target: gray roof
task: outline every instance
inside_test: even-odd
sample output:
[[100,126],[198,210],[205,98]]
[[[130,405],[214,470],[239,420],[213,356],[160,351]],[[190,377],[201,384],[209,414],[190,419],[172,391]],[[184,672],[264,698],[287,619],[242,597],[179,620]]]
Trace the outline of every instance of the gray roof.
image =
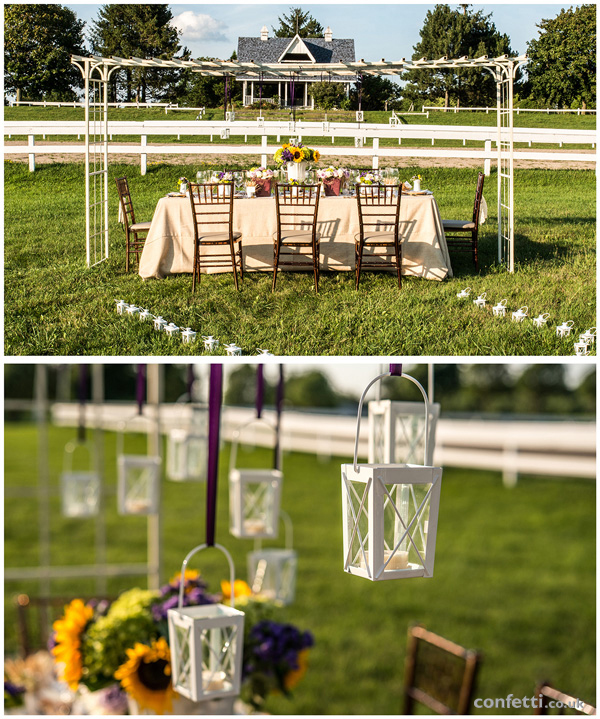
[[[264,41],[259,37],[238,37],[237,61],[241,62],[276,63],[294,38],[285,38],[271,37]],[[354,39],[334,39],[329,42],[322,38],[301,38],[317,63],[355,62]],[[354,76],[338,76],[331,78],[334,82],[354,81]],[[309,78],[302,78],[302,81],[317,82],[323,78],[316,76]],[[238,79],[255,79],[257,78],[243,75]]]

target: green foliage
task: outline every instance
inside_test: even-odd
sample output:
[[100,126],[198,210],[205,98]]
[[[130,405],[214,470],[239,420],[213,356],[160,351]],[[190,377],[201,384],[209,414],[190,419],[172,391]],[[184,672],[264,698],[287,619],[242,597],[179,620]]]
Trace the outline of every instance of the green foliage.
[[343,84],[334,82],[318,82],[310,85],[308,89],[309,94],[313,96],[315,102],[315,106],[320,109],[329,110],[342,107],[346,98],[345,86]]
[[123,593],[110,607],[106,615],[98,618],[90,627],[83,640],[83,655],[84,659],[83,682],[93,690],[114,681],[114,673],[127,658],[126,649],[132,647],[135,642],[145,643],[156,637],[156,626],[150,610],[151,604],[159,597],[159,592],[135,588]]
[[76,88],[83,87],[81,71],[70,63],[70,54],[84,54],[84,42],[83,31],[85,23],[79,20],[71,9],[56,4],[9,4],[4,6],[4,92],[20,94],[21,99],[40,100],[74,100]]
[[543,19],[539,25],[540,31],[539,37],[530,41],[527,50],[530,60],[526,67],[532,96],[537,101],[550,106],[567,107],[596,107],[596,5],[582,5],[574,8],[561,9],[559,15],[552,19]]
[[359,105],[359,98],[361,109],[366,111],[398,109],[402,93],[402,89],[396,82],[384,77],[369,75],[363,75],[360,82],[357,82],[350,92],[351,101],[354,109],[358,109]]
[[[93,22],[91,34],[92,51],[99,55],[109,56],[171,59],[175,57],[188,58],[189,52],[185,49],[178,55],[176,55],[181,49],[179,42],[179,32],[171,23],[173,15],[168,5],[158,4],[113,4],[101,6],[97,20]],[[175,100],[180,96],[184,79],[188,76],[189,72],[177,70],[155,70],[147,68],[127,68],[112,73],[110,84],[113,100],[122,99],[126,101]]]
[[278,18],[280,24],[278,28],[272,28],[276,37],[291,38],[297,34],[302,38],[320,38],[324,37],[324,30],[322,26],[308,11],[303,11],[300,7],[289,9],[289,15],[284,14]]
[[[504,54],[513,55],[508,36],[499,32],[491,20],[492,15],[486,15],[480,10],[473,12],[466,4],[452,11],[449,5],[436,5],[434,10],[428,10],[420,35],[421,39],[414,47],[413,59],[437,59],[444,56],[454,59],[464,56],[475,58],[484,55],[494,57]],[[496,83],[489,73],[481,69],[440,69],[435,71],[427,70],[416,70],[406,73],[407,84],[404,89],[404,97],[416,103],[422,102],[429,103],[443,97],[445,106],[458,103],[462,106],[483,107],[496,104]]]
[[[219,108],[224,106],[226,83],[224,78],[208,76],[197,73],[190,73],[187,77],[184,91],[181,100],[182,104],[193,107]],[[243,83],[232,77],[227,79],[228,101],[233,104],[242,100]],[[210,60],[215,58],[199,58],[205,60]]]

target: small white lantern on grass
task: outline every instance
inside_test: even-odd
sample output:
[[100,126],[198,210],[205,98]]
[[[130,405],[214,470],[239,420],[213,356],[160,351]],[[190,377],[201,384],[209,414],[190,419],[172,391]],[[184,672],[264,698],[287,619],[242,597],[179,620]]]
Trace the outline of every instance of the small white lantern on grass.
[[249,553],[247,559],[249,584],[253,593],[270,600],[280,602],[285,605],[293,603],[295,596],[297,565],[297,554],[292,547],[292,524],[289,515],[280,509],[280,516],[285,523],[286,548],[261,548]]
[[461,298],[466,298],[470,296],[471,289],[472,288],[468,287],[457,293],[457,297],[463,299]]
[[155,319],[154,318],[154,316],[146,309],[141,309],[138,315],[138,320],[142,322]]
[[498,304],[493,306],[492,310],[494,316],[499,316],[503,317],[506,315],[507,299],[502,299]]
[[116,301],[116,307],[117,313],[123,315],[127,310],[129,306],[130,305],[122,300],[118,300],[120,301]]
[[586,343],[581,341],[574,344],[575,356],[586,356],[590,354],[589,345]]
[[134,305],[131,305],[127,308],[127,312],[129,316],[134,316],[138,314],[140,310],[140,308]]
[[203,336],[204,346],[205,350],[213,352],[212,351],[219,346],[219,340],[214,338],[213,336]]
[[533,322],[535,326],[539,328],[545,325],[550,315],[549,313],[542,313],[537,317],[533,318]]
[[189,344],[193,343],[196,339],[197,333],[188,327],[184,329],[181,333],[182,342]]
[[477,307],[482,308],[486,306],[486,298],[487,294],[488,293],[484,292],[476,298],[473,302]]
[[168,323],[160,316],[156,316],[158,317],[155,317],[153,322],[154,328],[156,331],[160,331],[164,329]]
[[171,322],[164,327],[164,330],[169,337],[173,337],[179,334],[179,327],[175,325],[175,324]]
[[[149,515],[158,513],[159,505],[159,487],[161,463],[161,458],[157,456],[125,453],[125,432],[129,422],[124,422],[117,437],[117,501],[119,513],[123,515]],[[135,415],[149,422],[151,421],[142,415]]]
[[[361,413],[365,394],[374,382],[392,374],[386,373],[376,378],[366,387],[359,404],[353,464],[345,464],[341,466],[342,482],[344,566],[346,572],[375,581],[415,577],[429,577],[433,575],[436,536],[442,473],[442,468],[427,465],[399,464],[359,464],[357,457]],[[425,400],[425,437],[429,432],[429,403],[424,388],[409,375],[402,375],[418,386]],[[428,450],[426,445],[424,454],[427,459]]]
[[[234,608],[233,588],[235,579],[233,562],[227,550],[219,544],[213,546],[225,554],[230,567],[231,607],[221,603],[183,607],[184,581],[180,582],[179,603],[177,609],[168,609],[169,640],[171,655],[173,688],[176,692],[192,701],[197,702],[236,696],[240,693],[242,668],[244,624],[244,613]],[[207,543],[193,549],[186,557],[182,565],[181,576],[185,576],[185,572],[189,559],[197,552],[207,548]]]
[[276,442],[276,429],[264,419],[256,417],[240,427],[233,434],[231,451],[229,481],[230,521],[230,532],[237,538],[272,539],[277,537],[278,531],[281,491],[283,480],[283,475],[280,469],[252,469],[238,468],[236,465],[239,442],[243,431],[252,424],[260,422],[269,427]]
[[556,336],[561,337],[566,337],[570,335],[572,327],[574,326],[574,321],[569,320],[556,327]]
[[517,322],[521,322],[527,317],[528,311],[528,306],[524,306],[512,313],[512,321]]
[[73,470],[73,462],[75,451],[79,448],[87,451],[90,465],[92,454],[89,443],[78,443],[70,442],[65,447],[63,470],[61,477],[61,488],[62,512],[65,517],[76,518],[84,518],[98,515],[100,488],[100,478],[98,473],[90,469],[84,470]]
[[224,346],[228,356],[240,356],[242,353],[242,349],[235,344],[236,343],[232,343]]
[[588,345],[593,345],[595,341],[596,332],[596,328],[592,327],[585,332],[579,335],[579,341],[584,343]]

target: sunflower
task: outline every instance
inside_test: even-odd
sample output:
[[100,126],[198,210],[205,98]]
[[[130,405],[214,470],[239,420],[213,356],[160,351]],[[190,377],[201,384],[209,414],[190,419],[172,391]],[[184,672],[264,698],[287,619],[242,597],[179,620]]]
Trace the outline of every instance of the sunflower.
[[320,160],[320,155],[319,151],[315,150],[314,151],[314,161],[317,162]]
[[295,148],[291,151],[292,153],[292,157],[294,162],[298,163],[302,161],[304,158],[304,154],[301,148]]
[[162,637],[148,646],[137,642],[133,648],[127,649],[128,660],[118,668],[113,677],[121,682],[122,688],[138,703],[141,710],[148,709],[160,714],[170,711],[172,707],[172,700],[175,693],[172,686],[171,677],[170,651],[166,639]]
[[297,658],[297,668],[288,672],[283,679],[283,683],[286,691],[289,691],[296,687],[306,672],[308,667],[308,655],[309,649],[307,648],[299,651]]
[[72,690],[76,690],[82,675],[81,637],[87,625],[92,618],[94,613],[93,608],[86,604],[80,599],[76,599],[66,606],[64,616],[53,624],[55,646],[51,649],[56,661],[63,664],[61,679],[67,683]]

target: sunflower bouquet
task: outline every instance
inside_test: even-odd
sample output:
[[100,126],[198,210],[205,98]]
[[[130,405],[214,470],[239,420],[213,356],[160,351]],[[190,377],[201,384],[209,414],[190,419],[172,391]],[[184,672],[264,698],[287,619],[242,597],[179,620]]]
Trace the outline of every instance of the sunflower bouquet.
[[[95,691],[120,684],[120,689],[137,702],[140,710],[148,709],[158,714],[171,711],[173,699],[177,697],[171,678],[171,656],[168,641],[167,611],[178,606],[180,583],[184,584],[183,607],[217,603],[232,592],[227,583],[222,583],[222,594],[214,595],[208,593],[206,584],[197,571],[186,571],[183,577],[179,574],[157,591],[134,588],[123,593],[112,604],[96,602],[85,603],[80,599],[75,599],[65,607],[65,615],[54,623],[51,651],[58,666],[60,678],[75,692],[81,686]],[[293,674],[285,680],[286,675],[301,670],[305,660],[293,657],[291,643],[286,654],[287,665],[275,654],[263,657],[260,665],[252,657],[256,651],[255,628],[266,621],[277,634],[277,627],[292,626],[277,624],[272,617],[279,607],[253,594],[245,582],[236,582],[233,590],[237,607],[246,613],[245,634],[249,649],[244,648],[244,667],[243,682],[254,687],[250,691],[243,686],[243,691],[252,702],[263,701],[268,693],[277,689],[288,691],[294,684]],[[256,688],[258,674],[269,678],[262,690]],[[270,680],[281,676],[283,683]]]
[[299,163],[303,161],[311,161],[318,162],[320,158],[320,153],[316,150],[306,147],[300,142],[284,143],[274,154],[274,161],[280,166],[290,162]]

